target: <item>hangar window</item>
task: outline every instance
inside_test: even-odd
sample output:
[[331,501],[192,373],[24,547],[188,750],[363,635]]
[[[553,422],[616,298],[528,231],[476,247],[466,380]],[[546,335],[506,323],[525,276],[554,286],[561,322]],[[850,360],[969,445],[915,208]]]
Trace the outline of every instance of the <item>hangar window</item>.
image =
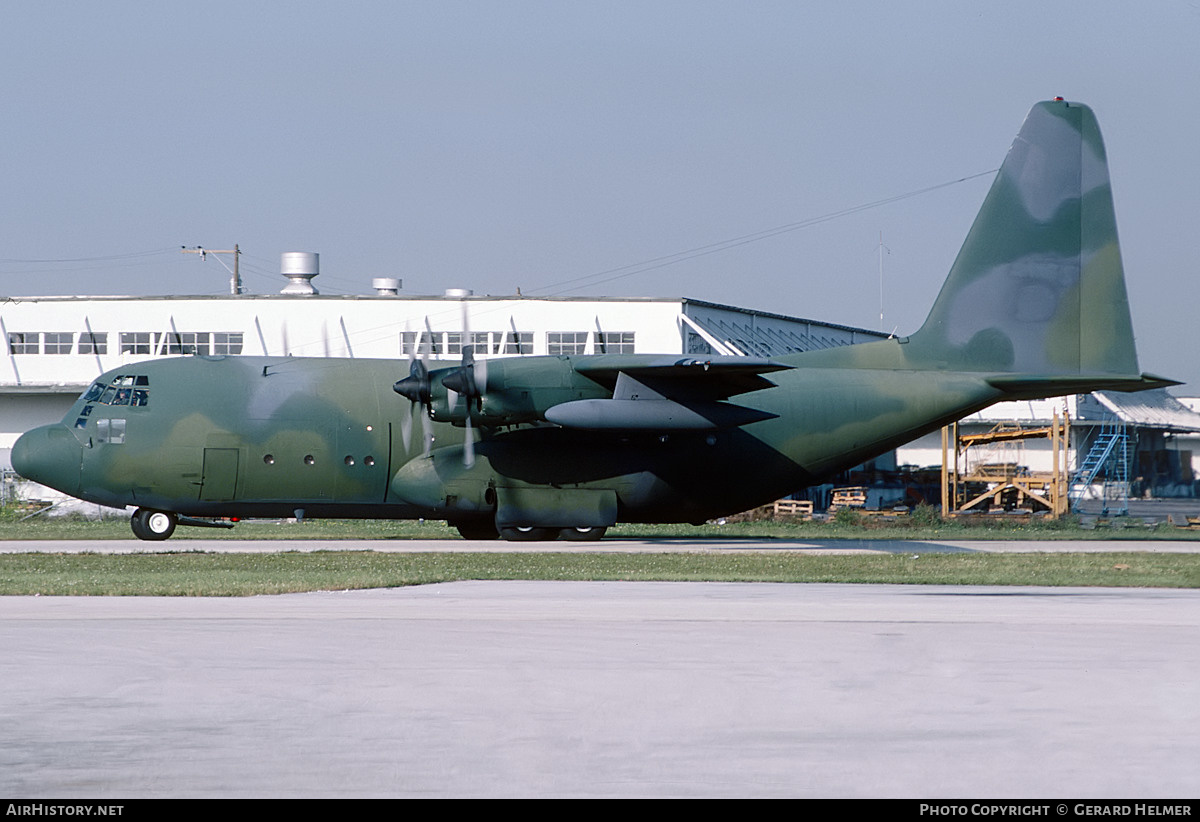
[[148,355],[152,353],[151,332],[120,332],[120,353],[125,354],[144,355]]
[[8,335],[9,350],[11,354],[36,354],[40,353],[40,332],[10,332]]
[[434,355],[441,354],[443,350],[443,332],[435,332],[431,333],[427,331],[411,332],[407,331],[401,333],[401,353],[405,355],[419,355],[423,354]]
[[107,354],[107,332],[94,332],[86,331],[81,333],[79,337],[78,350],[78,354]]
[[405,331],[400,333],[400,353],[403,355],[416,355],[420,353],[417,347],[418,332]]
[[516,354],[532,354],[533,334],[529,332],[497,331],[452,332],[406,331],[400,333],[400,354],[407,356],[432,355],[461,355],[464,345],[473,345],[475,355]]
[[209,343],[209,334],[205,332],[171,332],[164,335],[162,350],[164,354],[173,355],[190,354],[208,355],[210,350]]
[[511,331],[504,333],[503,340],[503,353],[508,354],[532,354],[533,348],[533,332],[521,332]]
[[[483,331],[481,332],[469,332],[468,337],[468,344],[473,346],[473,353],[478,354],[486,354],[497,353],[491,346],[491,342],[492,336],[490,332]],[[495,335],[498,343],[499,334]]]
[[585,353],[589,334],[585,331],[578,332],[547,332],[547,353],[551,355],[581,355]]
[[43,335],[43,354],[71,354],[74,346],[74,334],[70,332],[45,332]]
[[238,355],[242,353],[243,347],[243,332],[214,332],[212,335],[212,355]]
[[594,351],[598,354],[604,353],[611,354],[634,354],[634,332],[602,332],[596,331],[594,338]]

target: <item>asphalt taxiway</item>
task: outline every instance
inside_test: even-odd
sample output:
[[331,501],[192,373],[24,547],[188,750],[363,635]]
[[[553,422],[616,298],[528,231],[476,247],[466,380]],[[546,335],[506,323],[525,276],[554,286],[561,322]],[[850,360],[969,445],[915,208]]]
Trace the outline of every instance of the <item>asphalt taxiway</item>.
[[1200,590],[703,583],[462,582],[397,589],[239,598],[0,597],[0,794],[51,798],[216,797],[970,797],[1179,798],[1200,795],[1200,655]]

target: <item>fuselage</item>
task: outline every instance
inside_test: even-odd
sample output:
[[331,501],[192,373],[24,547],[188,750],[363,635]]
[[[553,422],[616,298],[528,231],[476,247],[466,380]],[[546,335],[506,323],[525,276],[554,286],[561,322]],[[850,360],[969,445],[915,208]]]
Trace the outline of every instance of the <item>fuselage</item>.
[[[427,410],[391,390],[405,364],[388,360],[227,357],[182,357],[127,365],[102,375],[74,404],[61,424],[31,431],[13,449],[14,466],[25,476],[83,499],[111,506],[136,506],[195,516],[248,517],[279,516],[339,517],[472,519],[506,512],[511,520],[550,525],[570,524],[556,520],[697,521],[763,504],[883,452],[995,399],[998,394],[977,375],[872,369],[866,361],[838,368],[847,353],[821,352],[787,359],[792,368],[771,374],[774,386],[732,398],[739,406],[757,409],[774,417],[747,425],[695,431],[598,431],[561,428],[542,421],[467,427],[422,419]],[[575,372],[566,357],[535,357],[505,371],[495,366],[476,418],[502,420],[493,404],[515,403],[536,409],[571,400],[610,397],[611,389]],[[467,459],[463,446],[467,434],[474,440],[474,460]],[[892,341],[860,347],[896,346]]]

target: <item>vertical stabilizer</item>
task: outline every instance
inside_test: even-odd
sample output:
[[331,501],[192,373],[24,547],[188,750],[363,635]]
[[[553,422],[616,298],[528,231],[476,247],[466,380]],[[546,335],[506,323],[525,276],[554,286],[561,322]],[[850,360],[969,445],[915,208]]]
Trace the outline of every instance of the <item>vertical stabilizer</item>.
[[1095,116],[1087,106],[1058,100],[1036,104],[1029,114],[1005,160],[922,329],[911,337],[911,355],[933,367],[1050,377],[1138,375],[1138,369],[1105,151]]

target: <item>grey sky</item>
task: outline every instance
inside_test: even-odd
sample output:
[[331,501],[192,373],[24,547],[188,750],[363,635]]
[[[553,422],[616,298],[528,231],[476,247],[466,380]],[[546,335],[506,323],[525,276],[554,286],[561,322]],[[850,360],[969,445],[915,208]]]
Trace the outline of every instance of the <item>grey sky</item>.
[[[40,2],[9,0],[0,6],[3,200],[0,206],[0,294],[223,293],[229,280],[220,263],[178,253],[180,245],[243,249],[244,278],[251,291],[278,292],[281,251],[318,251],[323,272],[314,283],[325,293],[366,293],[373,276],[400,276],[411,295],[465,286],[479,293],[688,296],[874,328],[880,327],[880,235],[883,243],[884,328],[912,332],[922,321],[990,184],[990,174],[912,197],[906,195],[997,168],[1032,103],[1058,95],[1093,106],[1106,138],[1142,369],[1189,381],[1178,393],[1200,393],[1200,368],[1192,343],[1197,313],[1194,234],[1200,225],[1200,169],[1193,152],[1200,125],[1200,2],[829,2],[529,2]],[[854,213],[663,265],[648,261],[848,210]]]

